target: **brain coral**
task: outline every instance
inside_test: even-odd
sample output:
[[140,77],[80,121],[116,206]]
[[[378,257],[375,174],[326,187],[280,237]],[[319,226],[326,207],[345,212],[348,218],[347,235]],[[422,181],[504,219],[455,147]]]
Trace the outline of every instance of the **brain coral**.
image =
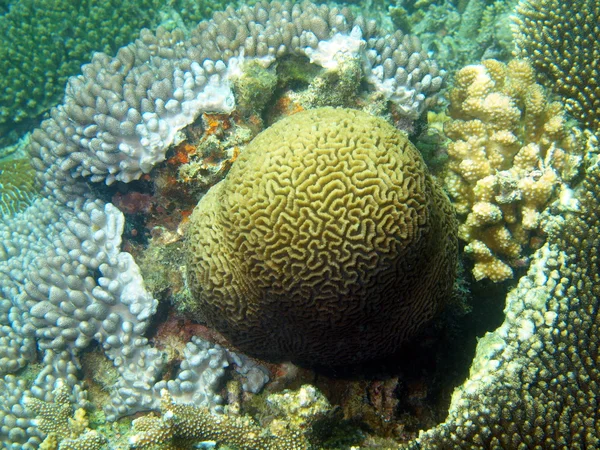
[[188,281],[197,303],[197,313],[245,352],[268,359],[289,359],[302,363],[333,365],[356,362],[390,354],[436,313],[453,284],[457,254],[456,221],[449,201],[430,176],[420,155],[404,136],[383,120],[355,110],[323,108],[297,114],[282,120],[261,133],[246,148],[224,181],[215,186],[202,198],[191,217],[187,235]]

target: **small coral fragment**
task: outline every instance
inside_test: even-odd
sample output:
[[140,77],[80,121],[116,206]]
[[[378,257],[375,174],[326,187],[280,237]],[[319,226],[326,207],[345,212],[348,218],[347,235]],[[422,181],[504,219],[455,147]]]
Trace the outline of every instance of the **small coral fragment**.
[[15,159],[0,162],[0,217],[15,214],[25,209],[37,197],[37,189],[34,182],[34,176],[35,172],[27,159]]
[[26,398],[26,405],[37,417],[37,423],[39,430],[46,434],[46,438],[40,445],[40,449],[47,450],[99,450],[107,440],[96,431],[89,429],[85,410],[79,407],[73,415],[73,406],[70,399],[69,389],[66,384],[62,383],[54,390],[54,402],[50,403],[32,397]]

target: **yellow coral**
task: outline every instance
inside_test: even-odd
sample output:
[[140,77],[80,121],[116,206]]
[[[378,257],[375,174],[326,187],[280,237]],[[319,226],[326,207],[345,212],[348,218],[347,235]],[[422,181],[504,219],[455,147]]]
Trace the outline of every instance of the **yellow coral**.
[[37,195],[37,189],[34,182],[35,172],[27,159],[14,159],[8,160],[0,161],[0,217],[15,214],[25,209],[34,200]]
[[[391,354],[439,310],[453,282],[456,256],[456,222],[451,204],[429,174],[417,150],[398,131],[382,119],[351,109],[317,108],[282,119],[258,135],[246,148],[223,182],[213,187],[200,201],[191,216],[186,233],[187,281],[196,301],[198,316],[229,339],[238,349],[262,359],[289,360],[309,365],[343,365]],[[473,169],[472,180],[488,172],[479,168],[485,154],[481,159],[463,163]]]
[[445,132],[452,142],[448,146],[449,161],[445,178],[445,185],[462,220],[458,236],[468,243],[466,251],[475,261],[473,272],[476,279],[488,278],[494,281],[501,281],[513,276],[512,266],[521,266],[530,250],[529,240],[536,236],[539,243],[541,213],[559,190],[576,175],[581,160],[574,132],[567,128],[561,103],[549,102],[542,87],[535,83],[535,73],[527,61],[513,60],[507,65],[494,60],[486,60],[481,65],[467,66],[457,73],[455,87],[449,95],[451,121],[446,123]]

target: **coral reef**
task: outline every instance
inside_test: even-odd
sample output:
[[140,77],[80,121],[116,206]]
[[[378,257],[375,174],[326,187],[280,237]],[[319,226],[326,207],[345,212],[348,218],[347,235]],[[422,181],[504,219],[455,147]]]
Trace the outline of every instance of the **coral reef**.
[[543,242],[543,234],[540,228],[541,213],[553,198],[560,196],[567,202],[571,194],[567,184],[576,174],[581,159],[579,145],[575,132],[566,125],[562,105],[548,100],[542,87],[535,83],[533,68],[524,60],[514,60],[506,65],[494,60],[486,60],[480,65],[468,66],[457,72],[454,89],[449,94],[451,120],[445,124],[445,132],[452,141],[448,147],[449,162],[445,180],[446,187],[461,218],[459,237],[468,243],[464,251],[475,259],[473,274],[477,280],[488,278],[496,282],[513,277],[513,267],[521,267],[527,263],[526,257]]
[[32,203],[33,199],[37,196],[38,191],[34,185],[35,173],[32,167],[27,159],[0,160],[0,217],[14,214],[23,210]]
[[329,404],[312,386],[304,386],[296,392],[269,396],[267,400],[276,411],[275,416],[267,427],[263,428],[257,425],[248,417],[212,414],[208,409],[192,405],[183,405],[175,403],[167,391],[163,391],[161,401],[162,417],[146,416],[134,420],[133,425],[134,434],[130,439],[131,447],[136,449],[155,448],[194,448],[193,444],[199,441],[215,441],[220,444],[225,444],[241,450],[304,450],[309,448],[309,443],[305,434],[310,431],[309,424],[328,410]]
[[[231,80],[245,61],[260,60],[267,66],[286,55],[313,59],[315,64],[330,65],[342,57],[363,57],[365,76],[372,89],[378,91],[410,117],[417,117],[435,98],[445,75],[420,47],[417,39],[400,33],[386,34],[375,23],[336,7],[316,6],[307,2],[300,5],[264,3],[216,14],[213,20],[199,24],[186,38],[183,31],[160,28],[155,34],[145,30],[135,42],[120,49],[115,57],[97,52],[78,76],[69,78],[64,103],[52,109],[50,116],[33,134],[28,147],[41,190],[40,197],[25,209],[0,224],[0,355],[3,387],[10,391],[0,412],[3,445],[30,450],[41,442],[19,400],[26,395],[49,403],[60,379],[67,384],[77,405],[85,404],[86,398],[77,369],[81,352],[96,341],[119,375],[105,409],[108,419],[158,407],[158,390],[166,386],[173,396],[192,396],[206,388],[201,370],[224,359],[239,370],[242,385],[250,391],[258,390],[266,375],[251,362],[215,346],[192,341],[181,373],[172,372],[173,379],[161,380],[167,362],[163,353],[152,346],[144,334],[158,303],[145,288],[138,267],[131,254],[121,250],[125,219],[117,207],[98,198],[107,192],[94,183],[131,182],[165,159],[170,146],[185,137],[179,132],[206,111],[231,111],[234,105]],[[30,384],[22,385],[11,374],[37,367]],[[131,198],[120,203],[132,206]],[[206,398],[219,398],[213,391]]]
[[244,150],[224,181],[212,188],[201,200],[190,218],[186,243],[188,281],[202,318],[229,338],[233,344],[249,354],[268,359],[289,359],[309,364],[334,365],[370,359],[393,352],[437,312],[452,287],[456,266],[456,223],[450,202],[431,178],[421,158],[407,138],[382,119],[355,110],[324,108],[302,112],[281,120],[257,136]]
[[600,70],[600,44],[598,40],[600,33],[600,4],[595,0],[574,1],[544,0],[521,0],[517,6],[517,13],[515,17],[515,38],[518,56],[529,58],[539,74],[544,76],[549,82],[548,86],[563,96],[568,112],[581,121],[583,125],[597,131],[600,125],[600,87],[596,81]]
[[584,179],[573,193],[580,206],[576,212],[560,209],[563,215],[556,215],[547,224],[548,240],[535,254],[527,275],[520,280],[516,288],[507,295],[504,324],[495,331],[480,339],[469,379],[454,393],[448,417],[444,423],[420,434],[410,447],[416,449],[460,448],[465,449],[514,448],[597,448],[600,444],[600,411],[597,392],[600,381],[600,342],[599,287],[600,211],[597,204],[600,193],[600,167],[597,156],[592,157]]
[[[314,417],[328,409],[323,399],[312,388],[268,397],[276,419],[258,426],[245,417],[214,415],[223,394],[230,396],[232,415],[242,407],[247,392],[257,392],[268,374],[255,363],[197,336],[182,345],[180,360],[165,353],[144,335],[158,302],[145,289],[135,258],[121,249],[125,222],[119,209],[103,200],[121,194],[120,206],[142,216],[155,207],[156,194],[141,196],[122,184],[115,189],[86,182],[132,181],[149,172],[161,161],[197,164],[206,179],[203,188],[215,181],[238,154],[208,137],[195,160],[185,143],[169,154],[169,147],[183,138],[186,126],[197,122],[206,109],[230,110],[232,93],[241,98],[249,93],[235,92],[235,77],[246,60],[265,64],[265,71],[251,76],[268,75],[286,57],[310,59],[322,68],[309,90],[314,96],[339,89],[348,97],[367,87],[414,119],[435,100],[444,75],[415,40],[400,33],[387,34],[373,22],[352,15],[347,10],[307,3],[297,6],[262,3],[253,8],[231,9],[202,24],[187,37],[180,31],[143,32],[140,39],[113,58],[101,53],[70,82],[65,100],[37,132],[31,148],[42,196],[0,222],[0,446],[9,449],[99,449],[103,438],[89,428],[82,411],[88,403],[81,378],[80,353],[96,344],[94,351],[113,367],[104,383],[115,382],[106,409],[109,419],[162,406],[162,417],[138,419],[133,445],[171,448],[213,439],[247,448],[307,448]],[[482,121],[486,142],[495,134],[495,150],[507,149],[491,164],[499,190],[485,200],[489,205],[465,204],[473,210],[471,232],[480,233],[478,221],[491,217],[489,205],[499,205],[504,220],[507,216],[502,205],[514,205],[530,249],[542,246],[535,254],[527,275],[508,297],[505,325],[481,339],[470,379],[456,391],[447,422],[421,433],[412,448],[598,447],[598,274],[600,169],[592,158],[582,184],[573,190],[566,188],[578,166],[578,157],[566,150],[573,140],[557,106],[544,100],[543,91],[533,83],[530,69],[487,62],[484,69],[469,68],[455,92],[461,105],[447,130],[469,144],[468,137],[483,132],[479,126],[464,127],[464,122]],[[395,394],[398,380],[369,384],[368,399],[383,422],[398,413]],[[572,111],[583,123],[596,127],[595,111],[585,113],[573,102]],[[469,79],[482,81],[487,102],[482,104]],[[473,153],[458,173],[471,163],[479,163],[481,154]],[[545,202],[523,198],[528,188]],[[258,89],[266,95],[271,92],[272,79]],[[417,399],[425,396],[418,386],[410,391]],[[552,214],[539,218],[543,202]],[[506,72],[525,83],[506,82]],[[145,179],[168,187],[171,181]],[[187,401],[199,401],[206,407],[185,405]],[[428,190],[436,191],[428,179],[422,183]],[[521,126],[513,130],[517,109]],[[512,161],[499,171],[493,164]],[[369,260],[355,260],[362,268]],[[246,110],[250,118],[260,111]],[[421,0],[420,6],[437,2]],[[378,277],[373,284],[385,286]],[[460,155],[460,144],[452,150]]]

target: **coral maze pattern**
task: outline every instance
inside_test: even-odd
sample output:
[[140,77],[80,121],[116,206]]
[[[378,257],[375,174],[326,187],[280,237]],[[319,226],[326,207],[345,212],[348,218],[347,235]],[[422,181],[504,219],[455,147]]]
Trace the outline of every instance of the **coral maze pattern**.
[[431,177],[419,153],[407,139],[385,121],[355,110],[323,108],[299,113],[278,122],[257,136],[239,157],[226,179],[204,196],[191,217],[187,235],[188,270],[190,285],[197,297],[202,316],[244,350],[257,356],[332,365],[369,359],[392,352],[436,313],[452,286],[457,258],[456,221],[448,199]]

